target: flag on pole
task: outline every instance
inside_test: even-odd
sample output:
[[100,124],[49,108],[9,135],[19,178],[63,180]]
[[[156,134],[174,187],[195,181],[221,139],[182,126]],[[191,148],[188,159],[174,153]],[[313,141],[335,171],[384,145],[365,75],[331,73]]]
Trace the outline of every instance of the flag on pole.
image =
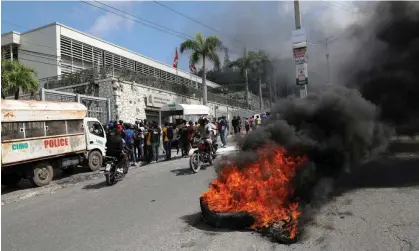
[[173,67],[177,69],[178,65],[178,51],[176,46],[174,61],[173,63]]
[[192,73],[197,74],[197,70],[195,66],[191,61],[189,64],[189,68]]

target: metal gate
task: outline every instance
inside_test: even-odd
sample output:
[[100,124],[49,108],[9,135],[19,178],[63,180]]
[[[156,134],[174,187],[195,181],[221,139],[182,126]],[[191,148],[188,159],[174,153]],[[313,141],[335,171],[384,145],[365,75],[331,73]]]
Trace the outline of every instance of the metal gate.
[[111,117],[110,100],[106,98],[97,97],[59,91],[41,88],[40,93],[40,97],[42,101],[47,101],[70,102],[77,102],[81,103],[87,107],[88,111],[88,117],[97,118],[103,125],[110,121]]

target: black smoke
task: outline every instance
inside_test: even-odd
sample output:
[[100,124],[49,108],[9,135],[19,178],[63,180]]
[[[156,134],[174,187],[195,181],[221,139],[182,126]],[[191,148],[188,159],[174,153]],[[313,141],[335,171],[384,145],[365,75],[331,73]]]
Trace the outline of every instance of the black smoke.
[[397,129],[398,133],[413,134],[419,132],[419,60],[419,2],[380,2],[375,9],[375,13],[367,23],[358,27],[353,27],[353,36],[364,39],[353,52],[353,57],[347,59],[345,66],[340,70],[346,78],[342,80],[346,86],[358,88],[364,97],[380,107],[380,118]]
[[269,143],[284,147],[290,154],[305,155],[315,163],[322,175],[337,175],[344,168],[350,169],[357,166],[365,159],[385,148],[391,132],[389,128],[378,120],[379,111],[375,105],[364,99],[358,91],[340,86],[332,86],[323,88],[303,99],[297,98],[282,99],[273,107],[270,118],[259,128],[251,133],[240,142],[241,152],[233,159],[243,164],[257,157],[253,151]]

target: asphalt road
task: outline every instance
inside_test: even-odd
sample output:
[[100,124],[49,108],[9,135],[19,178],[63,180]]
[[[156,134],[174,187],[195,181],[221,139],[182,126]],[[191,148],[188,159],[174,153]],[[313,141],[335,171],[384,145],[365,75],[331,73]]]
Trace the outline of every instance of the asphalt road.
[[106,187],[103,178],[85,181],[74,186],[58,189],[52,194],[41,195],[2,206],[2,251],[51,251],[142,250],[146,251],[161,250],[332,250],[419,250],[419,157],[402,157],[397,159],[385,158],[367,165],[365,170],[369,170],[347,184],[348,188],[325,204],[315,215],[315,220],[306,227],[305,233],[300,243],[289,246],[274,243],[256,233],[245,231],[221,231],[209,227],[200,221],[200,211],[198,198],[215,176],[214,169],[210,167],[195,174],[188,173],[188,159],[181,159],[149,165],[130,170],[128,176],[121,182],[111,187]]

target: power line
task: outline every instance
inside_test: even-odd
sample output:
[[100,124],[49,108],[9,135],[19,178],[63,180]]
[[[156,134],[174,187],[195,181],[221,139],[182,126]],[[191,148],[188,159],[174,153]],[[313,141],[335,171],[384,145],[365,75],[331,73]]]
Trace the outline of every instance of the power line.
[[181,35],[189,38],[193,38],[193,37],[189,35],[175,30],[159,24],[148,20],[140,17],[135,16],[129,13],[122,10],[109,5],[99,1],[93,0],[96,2],[103,5],[115,10],[116,10],[127,15],[144,21],[148,23],[162,28],[162,29],[166,29],[172,32],[177,33]]
[[[182,39],[195,39],[194,37],[189,35],[172,29],[162,25],[155,23],[143,18],[136,16],[117,8],[103,3],[95,0],[98,3],[113,9],[125,14],[126,15],[122,15],[96,5],[94,5],[90,3],[85,1],[80,1],[82,2],[95,7],[111,13],[118,16],[131,20],[135,22],[146,26],[160,31],[172,35],[176,36]],[[163,30],[160,28],[152,26],[153,25],[146,24],[135,19],[143,20],[151,24],[162,27],[162,28],[167,29]],[[136,18],[137,19],[127,18],[127,15]],[[224,46],[222,47],[226,49],[229,51],[231,50]],[[167,30],[171,32],[165,31]]]
[[[176,34],[172,32],[167,31],[157,27],[147,24],[143,22],[138,21],[137,19],[133,19],[126,16],[101,7],[90,3],[85,1],[80,1],[91,6],[101,9],[105,11],[121,17],[127,19],[128,19],[137,23],[160,31],[166,33],[180,38],[185,39],[184,34],[180,33],[183,35]],[[118,10],[122,12],[124,11]],[[190,37],[189,35],[188,38]],[[180,32],[176,32],[178,33]]]
[[[218,33],[223,34],[220,30],[216,29],[193,18],[174,9],[158,1],[152,1],[155,3],[184,17],[207,28],[212,30]],[[232,36],[228,35],[224,33],[224,35],[230,37],[231,39],[243,44],[244,45],[249,48],[251,48],[256,50],[258,50],[250,46],[246,45],[246,43]]]

